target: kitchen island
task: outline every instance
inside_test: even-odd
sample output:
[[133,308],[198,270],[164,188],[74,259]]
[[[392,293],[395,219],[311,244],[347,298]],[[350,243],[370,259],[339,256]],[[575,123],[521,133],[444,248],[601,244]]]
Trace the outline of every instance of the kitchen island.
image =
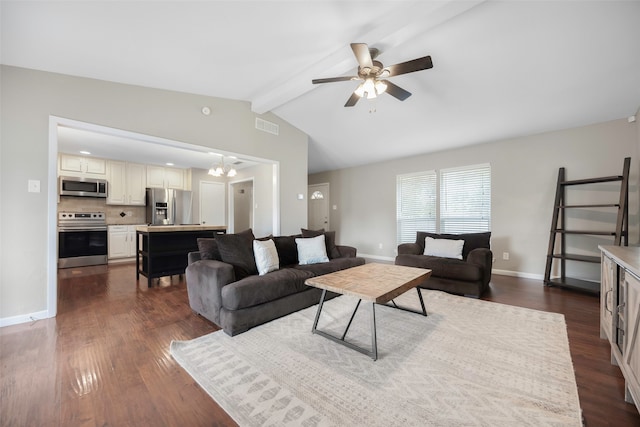
[[178,274],[184,274],[188,261],[188,252],[198,251],[197,238],[211,238],[218,234],[226,234],[226,226],[194,225],[164,225],[156,226],[146,225],[136,227],[136,279],[139,280],[141,274],[147,278],[149,288],[152,283],[151,279]]

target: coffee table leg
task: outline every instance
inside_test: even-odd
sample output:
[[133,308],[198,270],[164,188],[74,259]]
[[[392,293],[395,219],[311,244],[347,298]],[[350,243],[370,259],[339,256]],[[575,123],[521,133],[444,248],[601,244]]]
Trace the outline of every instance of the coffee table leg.
[[377,361],[377,338],[376,333],[375,310],[375,306],[376,304],[372,302],[371,305],[371,327],[372,343],[372,347],[371,356],[375,362],[376,359]]
[[361,302],[361,300],[358,300],[358,302],[353,312],[346,328],[341,338],[341,340],[344,340],[352,322],[358,309]]
[[418,314],[421,314],[426,317],[428,316],[420,289],[416,287],[421,307],[421,311],[411,309],[403,307],[397,305],[394,300],[390,301],[392,305],[384,304],[382,305],[386,305],[393,308]]
[[372,349],[370,350],[360,347],[345,340],[345,337],[348,331],[360,304],[361,300],[359,300],[352,314],[350,321],[341,338],[339,338],[321,330],[317,329],[317,325],[326,295],[326,290],[323,290],[318,308],[312,329],[312,333],[320,335],[333,341],[371,357],[374,361],[377,360],[377,344],[375,318],[375,303],[372,303],[371,319],[372,335]]
[[326,295],[326,290],[325,288],[322,292],[318,308],[312,329],[312,333],[315,333],[320,315]]

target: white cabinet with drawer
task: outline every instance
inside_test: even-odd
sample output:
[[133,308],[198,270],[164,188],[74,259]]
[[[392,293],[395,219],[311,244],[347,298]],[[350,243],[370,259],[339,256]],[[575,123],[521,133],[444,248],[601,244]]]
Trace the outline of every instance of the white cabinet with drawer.
[[110,225],[108,228],[108,259],[131,258],[135,256],[136,244],[135,240],[136,238],[136,228],[139,225]]

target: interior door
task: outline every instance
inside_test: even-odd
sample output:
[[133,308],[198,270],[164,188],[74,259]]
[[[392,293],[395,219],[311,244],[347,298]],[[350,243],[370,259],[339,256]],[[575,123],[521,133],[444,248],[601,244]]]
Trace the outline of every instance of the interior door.
[[324,228],[326,231],[330,230],[329,205],[330,201],[329,192],[329,183],[310,185],[308,188],[309,199],[308,214],[308,225],[309,229],[316,230]]
[[225,217],[226,205],[225,184],[220,182],[200,181],[199,197],[200,213],[200,223],[203,224],[216,226],[220,225],[227,226]]

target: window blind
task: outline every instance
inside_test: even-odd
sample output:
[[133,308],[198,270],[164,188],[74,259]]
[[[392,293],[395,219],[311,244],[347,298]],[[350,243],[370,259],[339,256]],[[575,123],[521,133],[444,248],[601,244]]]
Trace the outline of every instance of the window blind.
[[440,170],[440,233],[461,233],[490,231],[491,225],[491,169],[489,164],[483,164],[466,167]]
[[436,223],[437,193],[436,188],[437,176],[435,171],[428,171],[419,173],[400,175],[397,176],[397,244],[404,243],[415,242],[416,234],[417,231],[435,232],[436,228]]

